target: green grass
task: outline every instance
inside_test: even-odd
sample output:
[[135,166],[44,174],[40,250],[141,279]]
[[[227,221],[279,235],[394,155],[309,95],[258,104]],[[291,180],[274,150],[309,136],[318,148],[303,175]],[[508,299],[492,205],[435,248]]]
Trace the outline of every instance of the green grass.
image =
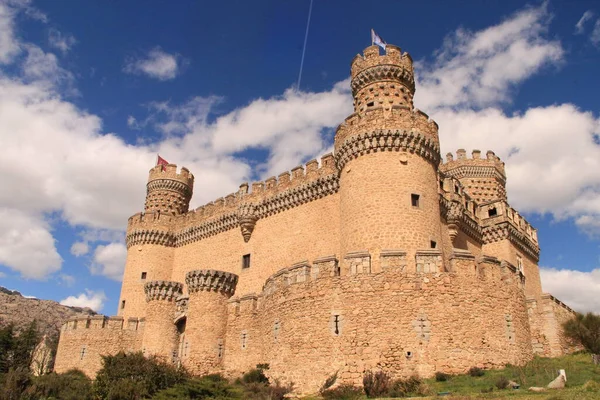
[[[527,389],[532,386],[543,387],[556,378],[559,369],[565,369],[567,376],[566,388],[575,388],[580,387],[590,380],[600,382],[600,367],[593,365],[589,354],[576,354],[557,358],[535,358],[524,366],[511,366],[498,370],[487,370],[484,376],[475,378],[468,375],[452,376],[447,382],[437,382],[432,379],[424,381],[435,392],[450,392],[454,395],[466,395],[481,394],[482,390],[493,388],[492,396],[511,397],[525,392],[531,394]],[[520,390],[500,390],[494,387],[501,375],[522,385]],[[543,398],[549,394],[545,393],[536,396],[535,398]],[[600,393],[596,393],[597,398],[600,398]]]
[[[419,398],[422,399],[453,400],[474,399],[500,399],[537,400],[600,400],[600,366],[594,366],[589,354],[575,354],[557,358],[536,358],[523,367],[509,366],[503,369],[493,370],[485,370],[485,375],[481,377],[472,377],[467,374],[451,376],[447,382],[436,382],[434,378],[424,380],[433,396]],[[566,388],[561,390],[550,390],[540,393],[531,392],[526,389],[533,386],[544,387],[558,376],[558,369],[565,369],[567,376]],[[520,384],[521,388],[517,390],[509,389],[499,390],[495,385],[501,375]],[[448,396],[436,396],[435,393],[450,392]],[[482,390],[488,390],[493,387],[492,393],[482,393]]]

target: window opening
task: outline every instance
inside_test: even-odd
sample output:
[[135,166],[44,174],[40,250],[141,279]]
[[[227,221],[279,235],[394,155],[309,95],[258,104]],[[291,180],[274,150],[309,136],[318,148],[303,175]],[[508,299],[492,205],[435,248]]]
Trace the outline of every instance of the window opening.
[[242,349],[246,349],[247,345],[247,335],[246,333],[242,333],[241,336],[241,345]]
[[374,102],[372,101],[370,102],[369,103],[368,101],[367,106],[370,107],[374,106]]
[[337,335],[339,335],[340,331],[339,333],[339,315],[334,315],[334,333]]
[[250,254],[245,254],[247,255],[243,255],[242,262],[242,268],[245,269],[250,268]]
[[122,300],[121,305],[121,309],[124,309],[125,307],[126,301],[124,300]]
[[80,360],[84,360],[83,359],[86,353],[86,348],[84,345],[81,349],[80,356]]
[[147,272],[142,272],[141,274],[141,278],[142,280],[146,280],[147,276]]
[[419,205],[420,195],[416,194],[411,194],[411,203],[413,207],[419,207]]
[[431,240],[430,243],[431,248],[434,249],[438,246],[437,245],[436,241]]
[[493,208],[489,208],[488,211],[488,217],[492,217],[497,215],[497,210],[494,206]]

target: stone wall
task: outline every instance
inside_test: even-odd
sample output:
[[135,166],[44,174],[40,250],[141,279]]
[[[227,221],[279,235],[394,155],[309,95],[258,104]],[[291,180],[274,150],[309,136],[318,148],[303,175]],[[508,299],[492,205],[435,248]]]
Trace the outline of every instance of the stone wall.
[[96,316],[89,318],[81,318],[68,321],[61,329],[61,334],[54,369],[58,373],[63,373],[70,369],[75,368],[82,370],[85,374],[93,378],[102,366],[101,355],[112,355],[122,351],[130,352],[141,351],[142,341],[144,330],[144,320],[133,319],[125,320],[121,317],[113,317]]
[[382,272],[316,276],[307,271],[300,280],[292,278],[299,274],[288,269],[272,277],[260,296],[231,300],[229,309],[224,366],[229,374],[241,373],[262,362],[269,362],[271,376],[296,384],[301,391],[311,392],[321,386],[326,378],[337,371],[341,382],[360,384],[364,372],[371,369],[381,369],[396,377],[418,374],[426,378],[438,371],[453,373],[464,372],[473,366],[499,367],[507,363],[522,364],[532,357],[522,278],[517,271],[504,267],[494,258],[476,259],[468,253],[455,254],[451,262],[453,272],[409,273],[391,267]]

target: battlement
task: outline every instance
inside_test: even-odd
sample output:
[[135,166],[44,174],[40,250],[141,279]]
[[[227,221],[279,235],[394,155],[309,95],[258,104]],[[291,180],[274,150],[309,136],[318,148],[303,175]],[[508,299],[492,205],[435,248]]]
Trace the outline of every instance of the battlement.
[[159,180],[164,179],[172,180],[180,182],[191,188],[193,187],[194,179],[193,174],[185,167],[181,167],[179,174],[177,171],[177,164],[168,164],[166,165],[158,165],[149,170],[149,176],[148,181],[149,183],[155,180]]
[[123,317],[117,316],[94,315],[89,317],[78,317],[67,320],[61,327],[61,332],[72,331],[80,331],[107,330],[116,331],[120,330],[133,331],[143,331],[145,320],[144,318],[128,318],[126,321]]
[[223,293],[225,296],[230,297],[234,294],[238,279],[238,275],[222,271],[202,269],[188,272],[186,275],[186,285],[190,294],[196,293],[202,291],[211,291]]
[[[400,67],[402,75],[382,76],[378,79],[393,79],[398,80],[403,75],[408,87],[414,91],[414,82],[413,61],[411,57],[407,52],[403,53],[399,47],[394,45],[388,44],[386,47],[385,54],[380,55],[379,46],[375,45],[367,47],[363,51],[363,55],[359,54],[355,56],[351,63],[351,75],[353,82],[353,92],[357,91],[362,86],[368,82],[368,78],[366,72],[370,69],[381,66],[388,67]],[[382,71],[377,71],[381,74]]]
[[182,295],[183,289],[183,284],[179,282],[159,280],[155,280],[145,283],[144,287],[144,291],[146,295],[146,301],[160,300],[169,301],[173,301]]
[[[471,154],[471,158],[468,158],[464,149],[458,149],[456,153],[456,159],[452,153],[446,153],[446,162],[440,165],[440,170],[445,173],[460,178],[467,175],[479,175],[486,176],[484,174],[491,176],[489,171],[485,171],[481,169],[468,169],[462,167],[489,167],[494,168],[504,181],[506,180],[505,168],[505,164],[493,151],[489,150],[486,153],[486,157],[482,159],[480,150],[473,150]],[[459,169],[463,169],[459,171],[454,171],[455,169]]]
[[477,210],[477,214],[481,220],[483,226],[492,226],[507,222],[508,223],[529,240],[537,246],[538,242],[537,231],[531,224],[505,201],[502,200],[495,201],[480,205]]

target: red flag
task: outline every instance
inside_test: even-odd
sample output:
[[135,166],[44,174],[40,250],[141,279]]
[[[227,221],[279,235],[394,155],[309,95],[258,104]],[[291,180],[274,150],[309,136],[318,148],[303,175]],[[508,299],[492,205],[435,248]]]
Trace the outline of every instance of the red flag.
[[165,171],[165,165],[168,165],[169,163],[169,162],[161,157],[157,153],[157,166],[160,165],[162,166],[161,170],[164,171]]

